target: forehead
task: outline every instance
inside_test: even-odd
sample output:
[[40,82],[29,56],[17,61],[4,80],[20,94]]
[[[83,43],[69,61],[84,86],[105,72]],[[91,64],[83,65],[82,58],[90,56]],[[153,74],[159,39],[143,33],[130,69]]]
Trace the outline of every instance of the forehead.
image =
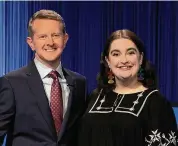
[[58,32],[62,31],[62,23],[60,23],[60,22],[56,20],[46,19],[37,19],[33,21],[32,26],[33,31],[37,33],[54,32]]
[[129,48],[136,48],[137,50],[136,44],[135,46],[134,42],[131,41],[131,40],[123,38],[119,39],[117,39],[112,42],[110,47],[110,51],[113,50],[118,49],[116,50],[123,51],[124,51],[128,49]]

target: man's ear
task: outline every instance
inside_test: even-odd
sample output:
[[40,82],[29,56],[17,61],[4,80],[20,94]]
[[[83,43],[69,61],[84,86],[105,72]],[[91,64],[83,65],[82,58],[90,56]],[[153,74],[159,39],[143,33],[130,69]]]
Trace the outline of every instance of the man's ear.
[[64,45],[65,47],[69,38],[69,35],[66,33],[65,32],[64,39]]
[[35,49],[32,38],[31,37],[27,37],[26,40],[27,44],[29,45],[33,52],[34,50],[35,52]]

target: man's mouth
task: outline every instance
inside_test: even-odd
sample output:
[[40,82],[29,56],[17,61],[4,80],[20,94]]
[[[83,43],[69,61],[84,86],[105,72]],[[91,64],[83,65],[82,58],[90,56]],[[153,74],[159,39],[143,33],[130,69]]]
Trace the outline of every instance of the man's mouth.
[[48,52],[52,52],[56,50],[58,48],[49,48],[45,49],[47,48],[43,49]]

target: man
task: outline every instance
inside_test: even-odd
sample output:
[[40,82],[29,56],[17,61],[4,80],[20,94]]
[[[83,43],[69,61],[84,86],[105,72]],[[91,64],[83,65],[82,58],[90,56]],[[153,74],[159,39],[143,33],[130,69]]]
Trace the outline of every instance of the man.
[[85,107],[86,82],[84,77],[80,75],[62,67],[61,62],[61,55],[64,49],[68,39],[68,35],[65,29],[65,24],[62,17],[54,11],[48,10],[40,10],[33,15],[29,22],[28,30],[30,35],[27,38],[27,42],[30,47],[35,53],[35,59],[27,66],[12,72],[0,78],[0,139],[2,144],[4,136],[7,134],[6,146],[75,146],[76,134],[78,121]]

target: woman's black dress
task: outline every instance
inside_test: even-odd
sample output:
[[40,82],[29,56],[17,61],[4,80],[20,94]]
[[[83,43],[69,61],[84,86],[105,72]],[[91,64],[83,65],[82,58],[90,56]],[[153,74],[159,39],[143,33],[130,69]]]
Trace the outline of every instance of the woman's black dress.
[[90,98],[90,102],[88,108],[86,112],[83,116],[80,122],[80,126],[78,136],[78,146],[176,146],[178,138],[177,137],[177,126],[174,114],[172,108],[170,104],[157,90],[153,89],[144,90],[146,91],[130,94],[118,94],[112,91],[111,91],[106,94],[101,90],[97,92],[95,91],[91,94]]

